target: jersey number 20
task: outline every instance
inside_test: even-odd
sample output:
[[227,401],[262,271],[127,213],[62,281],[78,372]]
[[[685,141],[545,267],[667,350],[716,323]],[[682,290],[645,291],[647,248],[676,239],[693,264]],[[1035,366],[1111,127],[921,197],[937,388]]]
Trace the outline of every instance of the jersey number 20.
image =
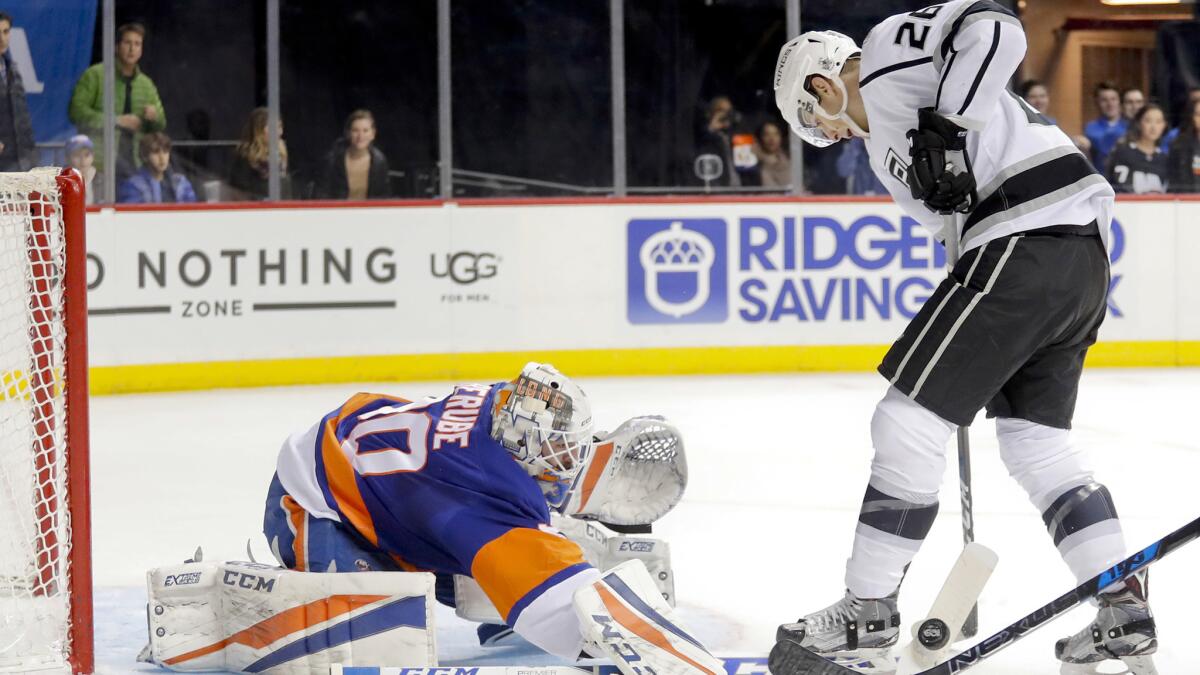
[[[931,25],[922,25],[918,28],[917,24],[910,22],[905,22],[899,28],[895,38],[894,44],[901,45],[906,42],[908,46],[918,49],[924,49],[926,40],[930,31]],[[935,17],[942,7],[938,5],[908,13],[914,18],[928,21]]]
[[429,450],[430,415],[423,410],[428,404],[414,403],[400,407],[381,408],[362,416],[359,422],[342,444],[342,449],[357,472],[362,476],[383,475],[401,472],[413,472],[422,470],[427,462]]

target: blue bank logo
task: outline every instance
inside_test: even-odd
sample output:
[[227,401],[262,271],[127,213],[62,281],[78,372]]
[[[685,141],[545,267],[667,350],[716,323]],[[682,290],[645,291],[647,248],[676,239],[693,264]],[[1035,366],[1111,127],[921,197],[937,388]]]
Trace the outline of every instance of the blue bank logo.
[[725,321],[728,315],[728,273],[726,259],[726,222],[722,219],[634,219],[628,223],[627,244],[628,319],[633,324],[718,323]]

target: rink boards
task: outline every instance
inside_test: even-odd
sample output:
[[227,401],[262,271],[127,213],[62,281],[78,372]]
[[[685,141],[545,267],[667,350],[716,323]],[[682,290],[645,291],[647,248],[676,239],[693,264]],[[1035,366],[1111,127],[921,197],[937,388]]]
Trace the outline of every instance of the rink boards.
[[[529,359],[548,360],[570,373],[597,375],[871,369],[944,274],[944,251],[887,201],[759,200],[720,202],[602,200],[565,203],[399,203],[350,206],[293,204],[266,208],[202,207],[186,209],[97,211],[88,214],[89,348],[93,393],[355,381],[503,377]],[[1088,365],[1200,365],[1200,267],[1191,261],[1200,250],[1200,202],[1131,200],[1117,205],[1109,315]]]

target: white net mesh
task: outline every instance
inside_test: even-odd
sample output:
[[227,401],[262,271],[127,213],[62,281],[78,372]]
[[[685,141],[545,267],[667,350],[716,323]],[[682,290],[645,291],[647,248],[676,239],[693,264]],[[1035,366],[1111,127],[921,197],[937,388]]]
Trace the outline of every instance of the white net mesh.
[[0,174],[0,673],[64,668],[70,647],[68,563],[70,559],[69,513],[66,501],[66,409],[64,393],[65,339],[63,308],[64,235],[54,170],[42,170],[21,174]]

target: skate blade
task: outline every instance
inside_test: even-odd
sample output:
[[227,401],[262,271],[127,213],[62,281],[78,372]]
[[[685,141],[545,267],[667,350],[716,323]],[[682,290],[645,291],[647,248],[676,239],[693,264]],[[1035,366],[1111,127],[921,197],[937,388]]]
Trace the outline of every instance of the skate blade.
[[1088,664],[1075,664],[1063,663],[1060,669],[1060,675],[1158,675],[1158,671],[1154,665],[1152,657],[1148,655],[1123,657],[1118,660],[1111,659]]
[[[772,675],[892,675],[895,670],[895,662],[891,660],[890,655],[886,657],[892,666],[886,669],[874,667],[879,659],[863,659],[862,654],[838,653],[830,655],[836,662],[803,647],[796,641],[785,639],[776,643],[768,656],[768,669]],[[889,650],[862,650],[872,652]]]

